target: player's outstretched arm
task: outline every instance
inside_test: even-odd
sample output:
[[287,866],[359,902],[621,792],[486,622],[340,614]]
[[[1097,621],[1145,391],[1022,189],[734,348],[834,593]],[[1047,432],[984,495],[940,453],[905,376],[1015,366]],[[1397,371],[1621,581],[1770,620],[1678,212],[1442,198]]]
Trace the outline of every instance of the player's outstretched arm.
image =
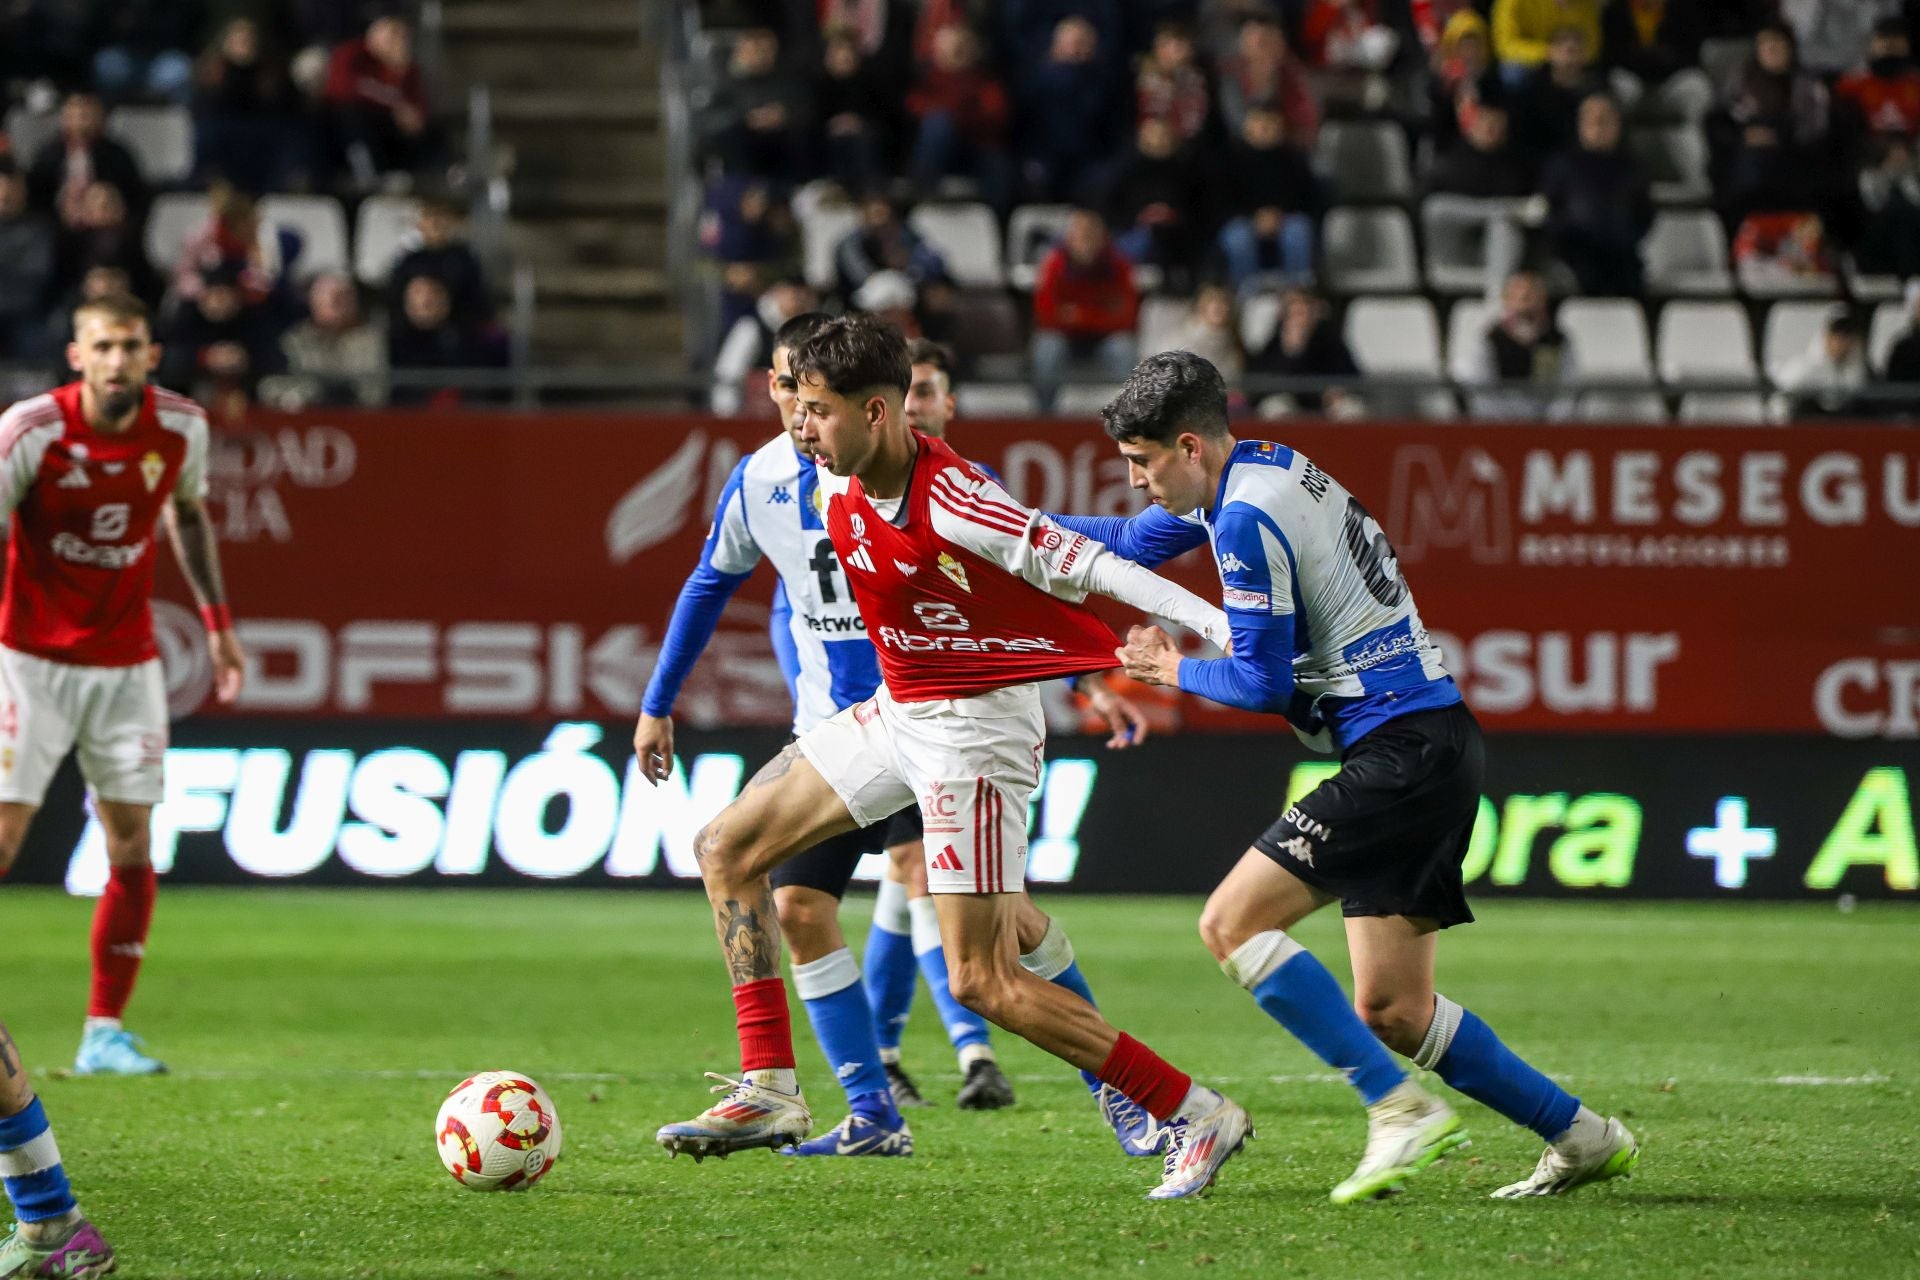
[[1063,528],[1086,536],[1102,544],[1118,556],[1149,568],[1165,562],[1208,542],[1204,526],[1182,520],[1158,506],[1150,506],[1132,517],[1108,517],[1076,516],[1047,513],[1046,518]]
[[1058,598],[1079,602],[1090,592],[1104,595],[1149,614],[1170,619],[1224,648],[1229,639],[1225,614],[1178,585],[1112,553],[1097,541],[1060,527],[1042,513],[1019,504],[998,485],[952,466],[934,476],[928,505],[935,529],[945,539],[970,550]]
[[762,554],[745,521],[741,482],[747,460],[742,458],[726,484],[699,559],[679,593],[645,694],[633,741],[640,775],[653,785],[670,775],[673,762],[673,730],[670,717],[682,685],[710,641],[728,601],[756,566]]

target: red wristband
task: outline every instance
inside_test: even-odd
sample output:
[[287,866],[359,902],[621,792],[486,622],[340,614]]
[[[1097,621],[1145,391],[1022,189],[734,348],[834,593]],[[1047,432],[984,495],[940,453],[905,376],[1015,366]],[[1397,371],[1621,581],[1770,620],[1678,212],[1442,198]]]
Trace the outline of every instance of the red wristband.
[[232,630],[234,624],[230,606],[224,603],[201,606],[200,613],[205,627],[211,633]]

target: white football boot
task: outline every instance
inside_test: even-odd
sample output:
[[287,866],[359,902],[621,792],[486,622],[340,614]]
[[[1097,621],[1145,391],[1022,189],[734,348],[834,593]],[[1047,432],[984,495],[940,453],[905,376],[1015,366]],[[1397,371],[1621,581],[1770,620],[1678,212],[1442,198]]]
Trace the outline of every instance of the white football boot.
[[1369,1108],[1369,1133],[1363,1157],[1355,1172],[1331,1191],[1330,1198],[1337,1205],[1373,1199],[1398,1191],[1409,1177],[1439,1160],[1449,1151],[1470,1145],[1461,1122],[1448,1105],[1408,1080]]
[[1562,1195],[1586,1184],[1630,1176],[1639,1159],[1640,1148],[1633,1134],[1615,1118],[1605,1119],[1603,1132],[1597,1141],[1577,1146],[1570,1142],[1548,1146],[1540,1158],[1532,1175],[1528,1178],[1493,1191],[1490,1198],[1506,1199]]
[[724,1158],[735,1150],[788,1147],[806,1139],[812,1121],[802,1093],[787,1094],[747,1079],[737,1080],[718,1073],[706,1072],[708,1078],[719,1082],[712,1091],[727,1096],[692,1120],[662,1127],[655,1137],[674,1156],[685,1150],[698,1161],[711,1154]]
[[1208,1089],[1213,1104],[1197,1114],[1178,1117],[1163,1129],[1165,1146],[1163,1182],[1147,1194],[1147,1199],[1160,1200],[1190,1197],[1206,1192],[1227,1160],[1241,1151],[1248,1139],[1255,1136],[1248,1114],[1236,1103]]

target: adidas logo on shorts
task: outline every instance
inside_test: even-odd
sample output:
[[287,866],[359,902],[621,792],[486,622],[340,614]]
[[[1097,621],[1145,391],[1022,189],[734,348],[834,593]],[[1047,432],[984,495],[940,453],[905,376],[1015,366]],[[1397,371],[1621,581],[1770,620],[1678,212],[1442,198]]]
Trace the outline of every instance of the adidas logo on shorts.
[[963,863],[950,843],[934,858],[930,869],[949,872],[959,872],[964,871]]

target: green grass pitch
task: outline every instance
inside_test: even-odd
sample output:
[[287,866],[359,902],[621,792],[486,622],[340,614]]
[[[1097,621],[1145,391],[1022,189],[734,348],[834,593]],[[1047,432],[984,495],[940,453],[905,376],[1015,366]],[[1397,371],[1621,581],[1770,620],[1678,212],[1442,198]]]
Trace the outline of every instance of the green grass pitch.
[[[1527,1172],[1538,1153],[1536,1139],[1462,1099],[1474,1144],[1386,1203],[1336,1209],[1324,1197],[1357,1158],[1365,1129],[1355,1099],[1216,971],[1194,936],[1195,900],[1052,900],[1110,1017],[1251,1109],[1260,1134],[1204,1202],[1145,1203],[1159,1163],[1121,1158],[1075,1076],[1004,1034],[1000,1053],[1021,1094],[1016,1110],[978,1116],[951,1107],[956,1071],[922,990],[906,1047],[908,1064],[942,1106],[911,1115],[919,1151],[909,1160],[794,1162],[753,1151],[723,1162],[670,1161],[651,1134],[706,1105],[702,1070],[736,1066],[725,982],[700,898],[683,893],[165,891],[131,1023],[175,1069],[168,1079],[67,1080],[85,989],[86,904],[43,890],[0,890],[1,1008],[44,1095],[82,1201],[120,1248],[127,1277],[468,1277],[1303,1276],[1920,1277],[1920,914],[1898,907],[1492,903],[1442,943],[1440,988],[1481,1013],[1522,1053],[1640,1133],[1646,1150],[1637,1176],[1562,1200],[1494,1203],[1486,1192]],[[564,1159],[530,1195],[463,1191],[436,1164],[430,1124],[443,1092],[469,1072],[498,1066],[530,1073],[552,1091],[566,1127]],[[801,1029],[799,1062],[819,1126],[838,1121],[842,1101]],[[1299,930],[1338,972],[1346,962],[1335,918]]]

